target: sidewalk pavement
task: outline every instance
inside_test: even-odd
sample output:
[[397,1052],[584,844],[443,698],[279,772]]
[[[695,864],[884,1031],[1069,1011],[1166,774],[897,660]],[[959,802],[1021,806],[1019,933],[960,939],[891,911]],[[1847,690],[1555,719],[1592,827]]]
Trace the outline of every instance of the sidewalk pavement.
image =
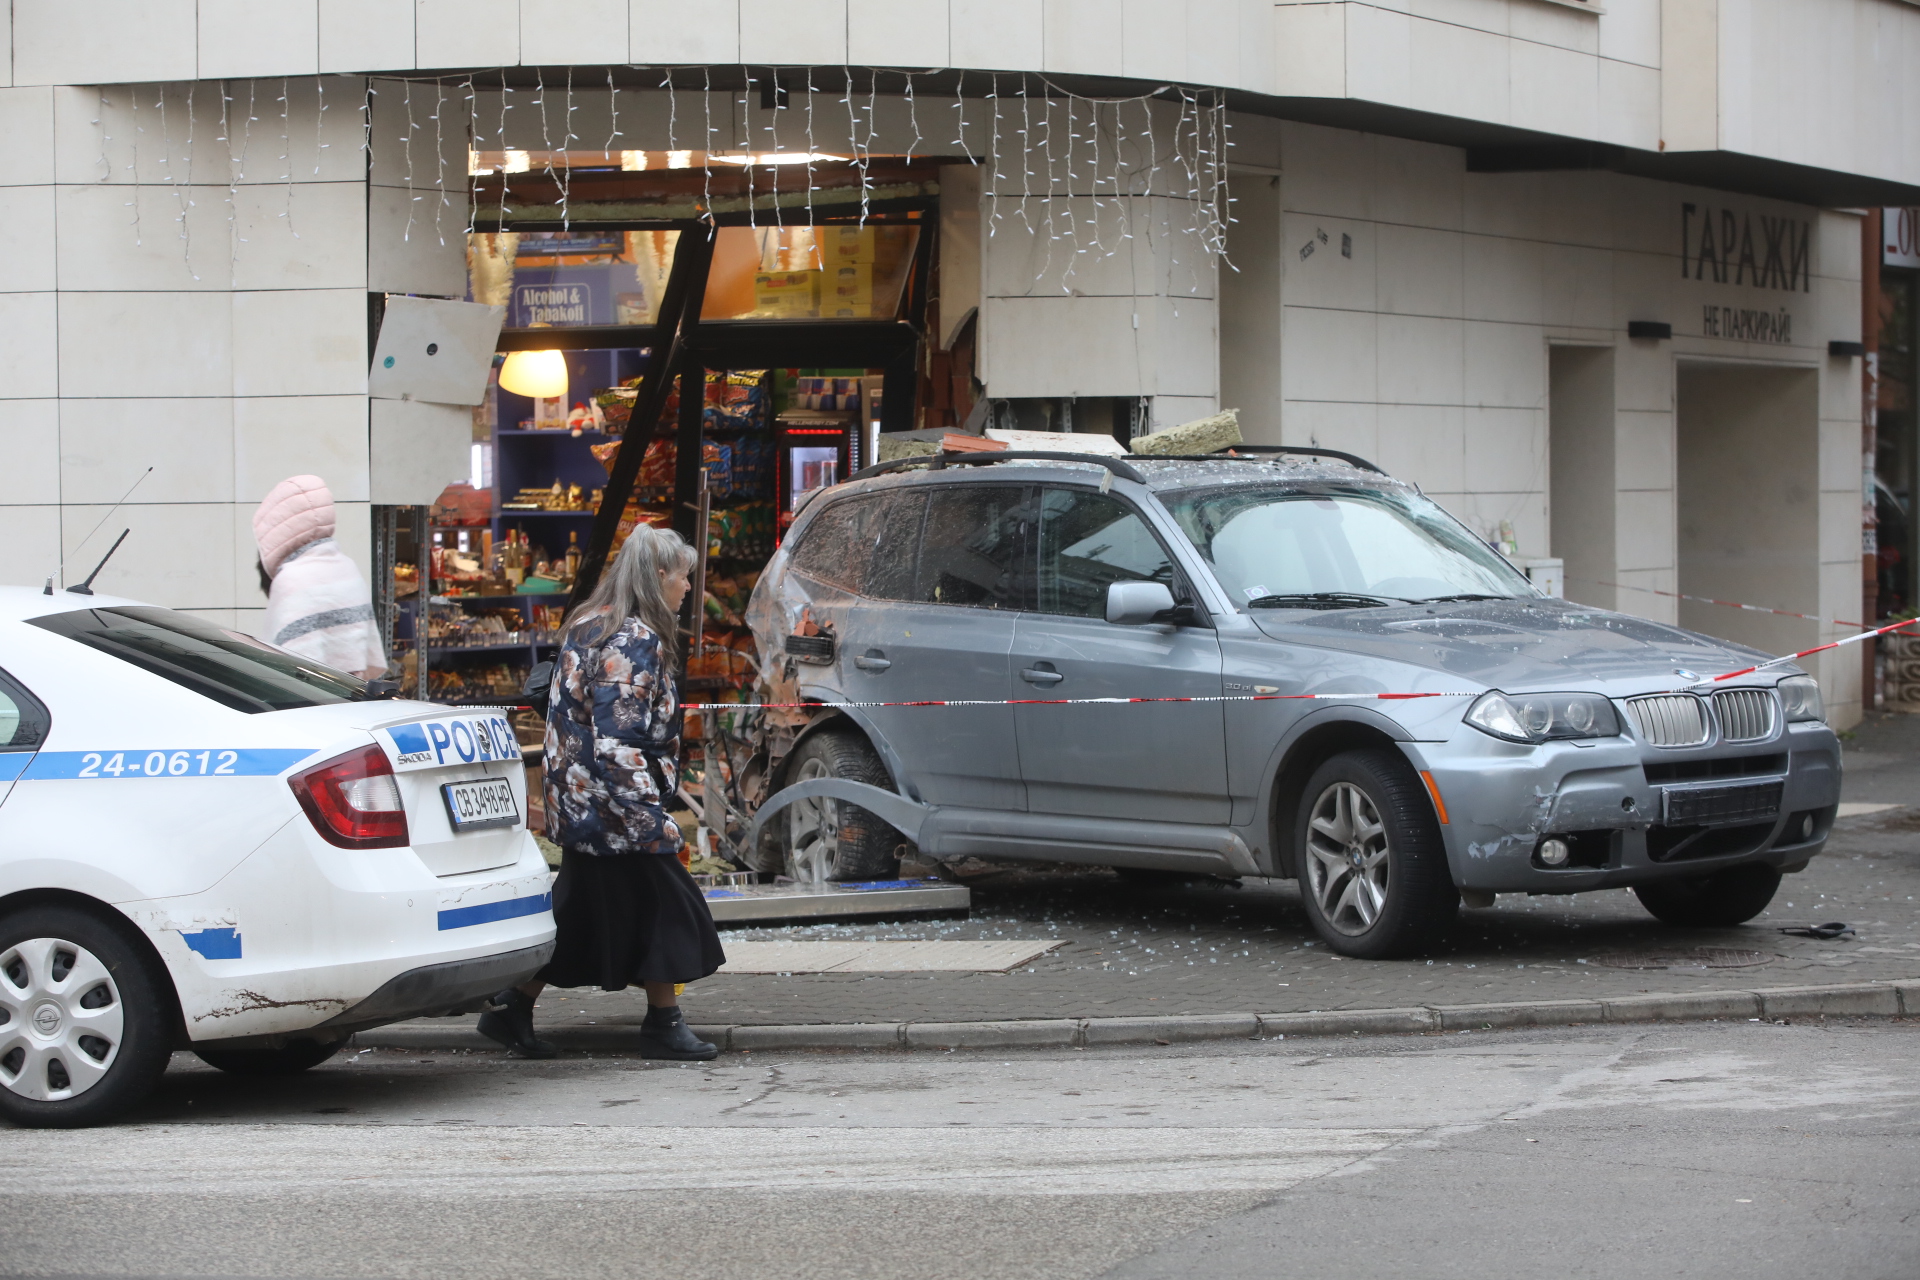
[[[1491,909],[1462,910],[1460,924],[1442,947],[1418,960],[1361,962],[1330,954],[1308,925],[1294,884],[1140,886],[1103,870],[1009,869],[970,879],[975,907],[970,919],[730,929],[724,939],[1042,939],[1065,944],[1013,973],[719,975],[690,987],[682,999],[691,1024],[725,1031],[730,1047],[1057,1043],[1261,1033],[1284,1031],[1435,1030],[1468,1025],[1522,1025],[1674,1017],[1739,1017],[1920,1012],[1920,715],[1874,715],[1845,741],[1845,800],[1901,806],[1839,821],[1823,856],[1784,883],[1769,911],[1742,928],[1678,929],[1656,923],[1626,890],[1561,897],[1502,896]],[[539,1003],[536,1022],[567,1049],[630,1049],[646,1006],[641,992],[549,991]],[[360,1035],[357,1044],[414,1048],[493,1047],[471,1031],[471,1020],[422,1019]],[[1781,926],[1847,922],[1858,936],[1828,941],[1784,935]],[[1740,954],[1686,955],[1699,947]]]

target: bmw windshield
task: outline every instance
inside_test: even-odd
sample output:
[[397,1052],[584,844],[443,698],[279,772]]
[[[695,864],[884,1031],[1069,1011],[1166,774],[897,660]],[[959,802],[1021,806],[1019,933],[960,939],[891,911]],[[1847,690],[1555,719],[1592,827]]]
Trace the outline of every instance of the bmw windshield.
[[1530,598],[1539,594],[1519,571],[1435,504],[1418,493],[1332,485],[1305,492],[1296,487],[1236,486],[1223,489],[1162,493],[1162,499],[1231,596],[1241,607],[1332,609],[1478,599]]

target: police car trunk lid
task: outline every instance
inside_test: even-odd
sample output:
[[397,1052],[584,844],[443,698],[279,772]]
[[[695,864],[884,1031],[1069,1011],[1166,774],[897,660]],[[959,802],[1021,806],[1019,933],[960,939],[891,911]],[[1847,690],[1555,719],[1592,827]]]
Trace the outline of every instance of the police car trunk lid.
[[[410,845],[434,876],[453,876],[511,865],[519,859],[529,838],[526,776],[519,747],[504,708],[454,708],[412,701],[381,701],[296,709],[272,713],[277,718],[325,726],[338,735],[363,730],[381,747],[395,774],[407,814]],[[473,811],[474,786],[450,798],[447,784],[472,784],[491,779],[505,782],[511,791],[511,822],[502,808]],[[464,803],[467,822],[456,828],[455,809]]]

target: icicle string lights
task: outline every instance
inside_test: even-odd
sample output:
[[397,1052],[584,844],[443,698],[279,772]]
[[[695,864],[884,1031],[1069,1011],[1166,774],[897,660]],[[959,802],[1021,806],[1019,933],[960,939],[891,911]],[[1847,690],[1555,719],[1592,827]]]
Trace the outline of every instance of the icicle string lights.
[[[467,113],[466,144],[468,149],[477,149],[479,134],[477,96],[473,78],[469,75],[463,83]],[[465,233],[471,235],[477,218],[478,200],[478,187],[469,174],[465,181],[467,200],[467,215]]]
[[[1225,259],[1232,200],[1226,168],[1232,142],[1223,94],[1172,84],[1129,98],[1095,98],[1069,92],[1042,76],[984,72],[986,111],[968,120],[965,76],[953,80],[954,147],[988,171],[984,213],[989,237],[1006,232],[1004,201],[1015,200],[1024,233],[1037,240],[1032,290],[1071,290],[1088,254],[1095,262],[1121,252],[1138,230],[1167,247],[1166,260],[1191,293],[1200,291],[1213,259]],[[715,120],[714,68],[702,66],[702,140],[694,146],[708,157],[745,148],[740,169],[747,182],[746,222],[755,229],[769,205],[784,225],[783,200],[804,205],[811,225],[820,204],[818,149],[844,153],[858,175],[859,217],[870,218],[875,198],[890,193],[876,185],[876,150],[891,163],[912,162],[940,149],[918,117],[918,102],[935,70],[889,71],[842,65],[839,106],[846,112],[844,143],[834,127],[821,136],[816,68],[794,69],[791,92],[805,92],[804,116],[781,138],[782,76],[772,68],[745,75],[737,118]],[[172,193],[182,249],[192,273],[197,86],[181,91],[188,108],[184,158],[173,157],[171,85],[148,105],[135,90],[122,105],[106,90],[99,93],[100,182],[117,172],[113,111],[129,110],[132,129],[122,128],[133,197],[127,201],[137,242],[143,241],[141,187],[165,183]],[[236,83],[218,81],[217,142],[226,148],[229,245],[247,242],[236,207],[239,187],[246,184],[259,83],[250,80],[243,112]],[[573,118],[582,107],[569,70],[561,132],[555,133],[542,73],[535,72],[543,166],[558,196],[561,228],[570,229],[570,151],[580,140]],[[267,186],[284,182],[287,231],[298,239],[293,204],[296,163],[324,177],[327,105],[324,81],[316,76],[311,161],[292,142],[291,77],[279,85],[283,173],[262,176]],[[432,191],[436,240],[444,246],[449,198],[446,151],[462,124],[445,81],[434,78],[430,138],[435,153]],[[415,169],[413,145],[422,128],[409,81],[402,88],[400,149],[409,209],[402,237],[409,242],[430,184]],[[508,155],[513,86],[500,71],[498,119],[482,130],[473,77],[459,81],[469,149],[488,131],[504,157]],[[690,167],[695,161],[679,131],[676,75],[663,71],[669,167]],[[778,155],[805,132],[805,192],[792,192],[775,165],[754,163],[766,149]],[[610,157],[632,142],[622,130],[620,85],[611,67],[605,73],[609,127],[602,153]],[[903,109],[883,134],[878,104],[884,76]],[[361,101],[363,150],[372,144],[374,85],[368,82]],[[701,217],[713,219],[713,167],[703,163]],[[505,163],[500,164],[499,221],[511,221]],[[149,107],[159,118],[160,153],[156,158],[143,115]],[[479,190],[468,184],[468,228],[479,215]],[[732,91],[721,87],[723,115],[731,115]],[[1010,112],[1009,93],[1019,97],[1018,116]],[[756,190],[764,172],[769,192]]]
[[806,200],[807,222],[810,227],[813,223],[813,195],[816,179],[815,163],[816,147],[814,125],[814,99],[815,91],[812,66],[806,69],[806,96],[805,119],[806,141],[806,177],[807,183]]
[[509,179],[506,168],[506,158],[508,154],[507,114],[512,108],[509,100],[511,88],[503,71],[501,79],[500,107],[497,134],[497,141],[502,159],[500,174],[501,186],[497,225],[504,226],[509,210],[507,198]]
[[703,192],[702,217],[710,223],[713,221],[711,183],[714,127],[712,120],[712,70],[710,66],[704,68],[703,105],[705,116],[705,131],[702,160],[703,180]]
[[915,101],[912,72],[906,72],[904,94],[913,136],[907,147],[906,161],[910,164],[923,139],[917,117],[917,105]]
[[285,150],[280,158],[285,165],[285,207],[281,216],[286,220],[289,231],[295,238],[299,238],[293,215],[294,178],[292,157],[290,99],[290,80],[283,77],[279,100],[282,108],[283,142]]
[[[565,91],[565,115],[564,119],[565,137],[562,143],[563,152],[570,150],[570,145],[578,136],[573,132],[572,119],[575,109],[573,83],[573,67],[568,65]],[[561,208],[563,233],[570,229],[570,203],[571,165],[569,161],[562,164]]]
[[403,92],[403,104],[406,117],[406,131],[402,138],[405,188],[407,195],[407,218],[403,234],[403,242],[410,243],[410,235],[415,215],[414,205],[422,198],[414,192],[414,174],[412,154],[412,141],[417,125],[414,119],[412,101],[412,80],[405,80]]
[[[780,152],[778,130],[779,116],[782,108],[781,91],[777,70],[769,69],[772,87],[771,108],[768,127],[771,152],[777,156]],[[776,225],[785,225],[780,203],[780,177],[781,165],[776,163],[770,166],[770,173],[774,221]]]
[[445,86],[441,81],[435,80],[435,104],[432,119],[435,125],[436,191],[434,225],[438,243],[443,247],[446,243],[442,222],[443,212],[450,202],[446,190],[446,167],[443,116],[445,104]]
[[606,75],[610,116],[610,129],[604,149],[610,155],[615,152],[615,140],[622,136],[619,129],[619,109],[618,88],[614,81],[612,68],[609,67]]
[[324,93],[324,78],[315,77],[317,110],[315,120],[315,160],[313,172],[315,177],[321,176],[323,153],[331,145],[325,141],[325,113],[327,109]]
[[738,118],[744,145],[742,172],[747,188],[747,209],[749,231],[757,231],[754,166],[753,133],[750,98],[754,85],[754,78],[750,69],[745,69],[740,99],[740,113]]

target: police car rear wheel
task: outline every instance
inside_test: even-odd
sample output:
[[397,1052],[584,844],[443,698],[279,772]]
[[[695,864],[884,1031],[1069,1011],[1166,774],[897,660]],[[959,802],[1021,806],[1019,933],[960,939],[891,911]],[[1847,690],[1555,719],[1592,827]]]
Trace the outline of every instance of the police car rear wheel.
[[12,912],[0,921],[0,1116],[27,1127],[78,1127],[110,1121],[141,1101],[157,1083],[169,1060],[171,994],[152,961],[116,927],[101,917],[77,908],[44,906]]
[[301,1039],[276,1048],[222,1049],[213,1046],[195,1047],[194,1054],[207,1064],[232,1074],[259,1076],[280,1076],[296,1074],[318,1065],[333,1057],[345,1044],[345,1039],[322,1041]]

